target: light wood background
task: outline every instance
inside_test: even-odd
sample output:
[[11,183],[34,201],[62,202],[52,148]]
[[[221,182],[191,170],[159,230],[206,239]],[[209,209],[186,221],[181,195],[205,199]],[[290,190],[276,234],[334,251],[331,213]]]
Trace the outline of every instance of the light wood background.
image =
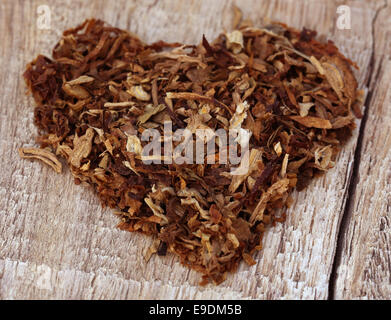
[[[391,73],[390,48],[391,8],[387,1],[271,0],[245,0],[241,1],[205,0],[118,1],[82,0],[32,1],[0,0],[0,64],[2,68],[0,81],[0,299],[336,299],[391,299]],[[117,219],[110,211],[102,209],[91,189],[75,185],[67,168],[61,176],[41,163],[18,159],[17,147],[33,145],[37,131],[33,124],[33,99],[26,96],[22,74],[26,64],[39,53],[49,54],[63,31],[91,17],[100,18],[117,27],[128,29],[148,42],[159,40],[199,43],[203,34],[212,39],[225,29],[230,30],[232,18],[232,2],[242,8],[245,17],[252,18],[257,26],[264,17],[281,21],[298,28],[312,28],[336,42],[345,55],[358,63],[360,70],[356,73],[362,88],[366,88],[367,95],[365,117],[340,155],[336,166],[322,178],[315,180],[305,192],[294,194],[295,204],[289,211],[287,221],[268,231],[264,241],[264,249],[256,256],[257,264],[251,268],[244,264],[221,285],[198,286],[199,274],[182,266],[175,256],[154,257],[146,264],[142,253],[151,243],[150,238],[116,229]],[[336,26],[337,6],[347,4],[351,10],[352,30],[339,30]],[[39,30],[37,7],[47,5],[51,12],[51,29]]]

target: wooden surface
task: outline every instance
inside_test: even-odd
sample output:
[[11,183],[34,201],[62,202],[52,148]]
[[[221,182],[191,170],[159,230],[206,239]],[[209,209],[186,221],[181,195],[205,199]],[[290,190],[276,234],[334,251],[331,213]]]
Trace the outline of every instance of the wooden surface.
[[[151,0],[91,1],[28,1],[0,0],[0,61],[4,71],[0,75],[0,299],[312,299],[391,298],[391,167],[391,112],[390,7],[385,1],[271,0],[215,1]],[[26,64],[39,53],[49,54],[64,29],[72,27],[90,17],[98,17],[117,27],[131,30],[147,42],[158,40],[198,43],[203,33],[211,40],[225,29],[229,31],[232,19],[232,3],[236,3],[258,26],[264,17],[281,21],[298,28],[306,26],[334,41],[345,55],[358,63],[360,70],[356,73],[361,87],[367,89],[365,117],[339,156],[336,166],[323,177],[314,181],[306,191],[294,194],[295,202],[285,223],[269,230],[264,240],[264,249],[256,256],[257,264],[251,268],[244,264],[221,285],[198,286],[199,274],[181,266],[176,256],[154,257],[146,264],[142,254],[151,243],[150,238],[116,229],[117,218],[108,210],[102,209],[91,189],[74,185],[68,169],[60,176],[43,164],[19,159],[17,147],[34,145],[36,130],[33,124],[33,100],[24,95],[26,89],[21,76]],[[337,7],[346,3],[351,9],[352,30],[340,30],[336,27]],[[49,30],[39,29],[37,7],[47,5],[51,11],[51,25]]]
[[374,34],[376,41],[374,56],[376,62],[372,70],[374,74],[370,85],[372,93],[368,107],[365,128],[360,140],[360,146],[357,151],[357,173],[352,182],[353,187],[346,210],[346,214],[341,230],[340,252],[337,257],[338,263],[337,280],[335,290],[335,298],[342,298],[391,299],[391,164],[391,63],[390,59],[391,49],[389,39],[391,35],[391,6],[381,9],[374,25]]

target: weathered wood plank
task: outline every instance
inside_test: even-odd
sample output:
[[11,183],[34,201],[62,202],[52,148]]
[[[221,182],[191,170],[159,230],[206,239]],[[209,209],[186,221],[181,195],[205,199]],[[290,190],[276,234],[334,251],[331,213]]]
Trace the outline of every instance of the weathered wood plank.
[[391,293],[391,185],[391,68],[390,50],[391,18],[391,8],[389,4],[379,13],[376,23],[375,33],[376,45],[375,49],[374,74],[371,85],[373,91],[360,150],[360,162],[357,175],[354,182],[356,186],[348,207],[345,232],[342,241],[341,256],[337,271],[337,278],[335,290],[335,297],[339,299],[391,299]]
[[[327,298],[329,281],[340,221],[346,201],[358,129],[340,155],[336,167],[324,177],[316,181],[304,192],[294,195],[296,199],[285,223],[269,231],[265,239],[265,248],[257,257],[257,265],[250,268],[243,264],[237,273],[231,276],[220,286],[198,287],[199,274],[181,266],[175,256],[153,257],[147,265],[140,254],[152,242],[148,238],[115,229],[116,219],[109,211],[102,209],[91,190],[74,185],[69,172],[59,176],[41,164],[17,159],[17,147],[31,143],[36,130],[33,124],[33,101],[24,96],[25,89],[21,76],[25,64],[40,52],[48,54],[63,30],[83,21],[86,17],[99,17],[118,27],[130,30],[146,41],[163,40],[198,43],[203,33],[211,40],[224,29],[229,29],[232,17],[231,5],[233,1],[178,1],[174,0],[112,1],[21,1],[5,0],[0,3],[0,35],[5,45],[1,46],[1,65],[9,65],[9,73],[0,75],[0,85],[2,89],[0,115],[0,146],[2,151],[0,181],[0,298],[124,299],[135,298],[195,299],[292,298],[298,299]],[[245,0],[235,2],[243,9],[245,17],[250,17],[259,25],[260,16],[282,21],[299,28],[304,26],[312,28],[334,40],[344,53],[360,64],[362,70],[357,73],[362,85],[367,80],[372,51],[371,24],[380,2],[349,1],[352,12],[352,30],[338,30],[335,26],[338,1],[317,0],[311,1],[276,0],[268,1]],[[51,30],[37,30],[37,6],[47,4],[51,11]]]

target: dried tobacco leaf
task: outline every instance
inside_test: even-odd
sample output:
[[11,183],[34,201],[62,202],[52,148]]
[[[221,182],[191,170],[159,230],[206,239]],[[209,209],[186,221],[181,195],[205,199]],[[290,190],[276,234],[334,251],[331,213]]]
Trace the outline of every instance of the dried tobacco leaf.
[[327,129],[331,129],[333,127],[332,126],[329,120],[311,116],[290,116],[290,120],[291,119],[309,128]]
[[62,165],[61,163],[53,153],[49,151],[44,149],[34,148],[19,148],[18,150],[20,158],[31,159],[37,159],[47,164],[51,167],[58,173],[61,173],[62,169]]
[[[121,219],[120,228],[155,236],[155,241],[145,254],[147,260],[155,253],[163,255],[171,251],[179,256],[183,264],[204,274],[202,284],[211,280],[218,284],[225,280],[227,272],[235,271],[241,259],[250,265],[256,264],[253,254],[267,244],[261,243],[267,226],[284,220],[285,210],[293,202],[290,193],[295,187],[302,189],[314,175],[333,167],[342,137],[355,128],[354,114],[360,116],[360,105],[363,100],[351,68],[354,64],[342,55],[332,43],[320,43],[315,38],[316,32],[305,29],[301,32],[278,23],[256,28],[248,21],[243,22],[240,10],[235,7],[234,18],[235,29],[210,42],[204,37],[199,45],[169,44],[161,40],[149,46],[129,32],[108,26],[99,20],[92,19],[73,29],[67,30],[53,51],[53,58],[39,56],[27,66],[24,78],[36,101],[35,122],[43,133],[39,138],[42,147],[48,147],[66,159],[77,182],[86,182],[93,186],[103,205],[114,208]],[[221,160],[233,150],[206,130],[235,129],[239,132],[235,142],[249,137],[249,151],[240,150],[242,159],[235,165]],[[202,137],[202,145],[212,142],[220,151],[202,155],[200,164],[189,161],[200,154],[191,147],[172,155],[166,142],[171,139],[173,148],[186,147],[198,129],[205,129],[206,135]],[[51,152],[25,149],[20,156],[40,158],[58,171],[62,166]],[[155,147],[162,152],[157,155],[143,154],[148,142],[141,136],[149,130],[159,134]],[[189,129],[189,136],[163,135],[166,125],[172,125],[173,131]],[[248,171],[240,171],[248,159]],[[150,165],[145,160],[156,161]]]
[[86,132],[83,136],[79,137],[76,134],[73,140],[73,143],[74,147],[70,155],[69,161],[71,165],[76,167],[79,168],[81,164],[81,160],[88,157],[92,149],[92,140],[94,136],[94,130],[90,128],[88,128]]

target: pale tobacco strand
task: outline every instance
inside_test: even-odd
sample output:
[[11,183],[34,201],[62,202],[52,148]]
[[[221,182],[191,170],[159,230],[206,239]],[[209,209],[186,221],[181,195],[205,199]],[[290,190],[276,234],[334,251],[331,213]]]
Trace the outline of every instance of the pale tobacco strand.
[[49,165],[54,170],[58,173],[61,173],[62,169],[62,165],[61,163],[56,157],[53,153],[47,150],[38,148],[19,148],[18,151],[21,158],[28,159],[37,159]]

